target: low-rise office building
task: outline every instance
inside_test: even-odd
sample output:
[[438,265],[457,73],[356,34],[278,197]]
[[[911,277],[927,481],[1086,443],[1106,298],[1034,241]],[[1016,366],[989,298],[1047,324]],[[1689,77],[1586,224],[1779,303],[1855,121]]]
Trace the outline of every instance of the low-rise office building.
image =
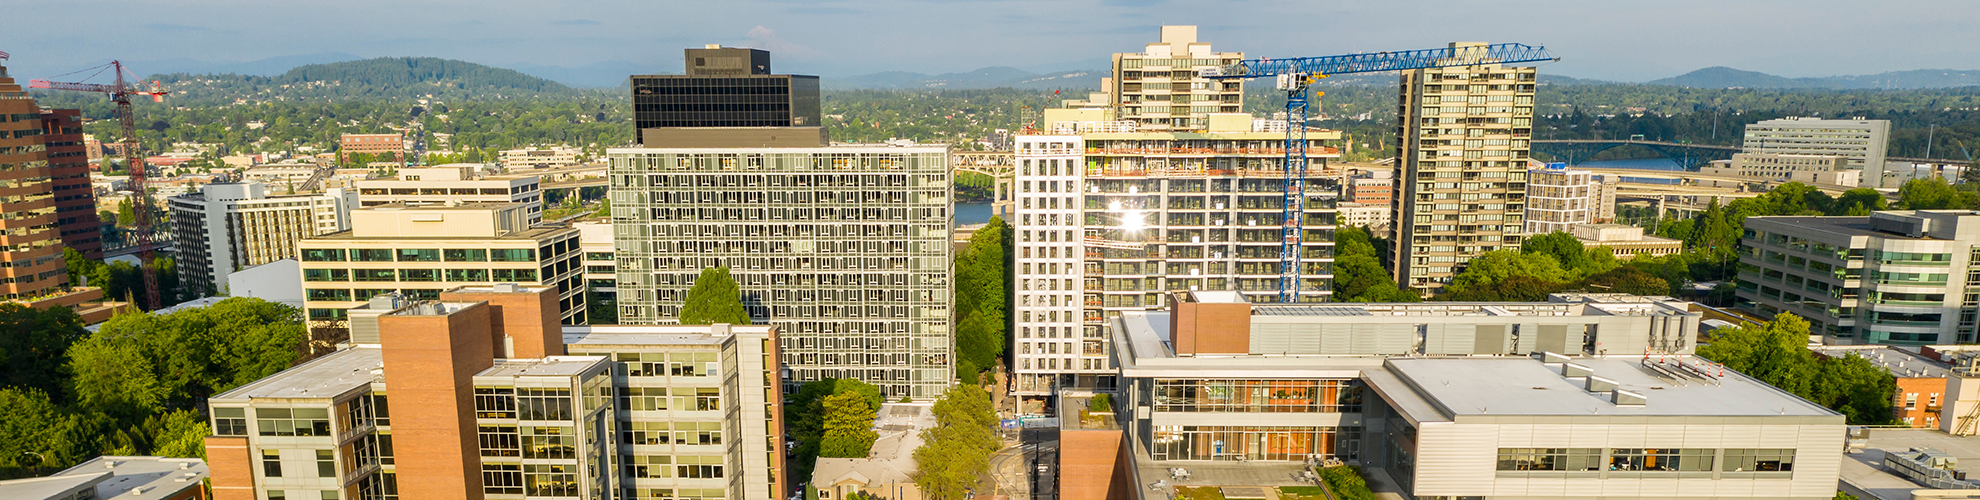
[[1844,416],[1692,355],[1700,315],[1669,299],[1556,296],[1548,303],[1468,303],[1255,305],[1215,292],[1189,294],[1168,311],[1125,313],[1111,322],[1123,384],[1114,406],[1126,435],[1124,449],[1064,450],[1067,455],[1127,452],[1141,472],[1222,462],[1309,463],[1333,460],[1362,465],[1364,473],[1383,476],[1415,498],[1662,498],[1677,490],[1702,497],[1828,499],[1834,492],[1844,431]]
[[1974,250],[1980,243],[1980,212],[1957,210],[1883,211],[1860,217],[1748,217],[1745,222],[1738,276],[1738,307],[1767,318],[1786,311],[1806,318],[1825,344],[1959,344],[1975,342],[1976,304],[1980,304],[1980,283],[1970,279],[1969,269],[1980,269],[1980,257]]
[[1683,252],[1683,241],[1674,239],[1645,235],[1642,227],[1615,224],[1581,224],[1568,227],[1568,232],[1576,238],[1585,248],[1609,248],[1616,258],[1624,260],[1632,259],[1638,256],[1664,256]]
[[390,134],[341,134],[338,152],[341,161],[354,161],[358,154],[368,154],[376,161],[394,161],[404,157],[406,147],[404,135],[397,133]]
[[521,203],[527,205],[530,223],[541,221],[542,203],[541,182],[537,176],[483,176],[478,173],[485,165],[465,164],[451,164],[432,167],[399,169],[397,178],[369,179],[356,181],[360,205],[368,207],[392,203],[401,203],[411,205],[446,205],[466,203]]
[[389,204],[354,210],[353,229],[308,239],[300,243],[300,262],[308,318],[313,327],[333,328],[346,327],[345,311],[380,295],[397,293],[416,300],[435,299],[443,289],[508,282],[557,288],[559,319],[566,324],[586,323],[577,229],[528,224],[525,204],[474,204],[453,206],[412,206]]
[[[1713,161],[1700,169],[1700,173],[1727,175],[1796,182],[1849,186],[1857,186],[1863,171],[1850,168],[1848,158],[1837,155],[1820,155],[1761,153],[1737,153],[1732,159]],[[1707,180],[1710,185],[1737,184],[1730,181]]]
[[554,288],[499,285],[452,289],[433,302],[382,299],[357,310],[351,346],[210,398],[214,433],[206,441],[215,499],[322,498],[621,498],[740,499],[781,498],[785,490],[774,327],[745,325],[564,327],[557,324]]
[[109,499],[144,500],[204,500],[203,480],[207,477],[207,465],[199,458],[170,458],[151,456],[100,456],[48,476],[0,481],[0,498],[15,500],[86,500]]
[[578,148],[558,147],[552,148],[524,148],[499,151],[499,161],[504,168],[511,169],[541,169],[573,167],[579,165],[578,157],[581,152]]

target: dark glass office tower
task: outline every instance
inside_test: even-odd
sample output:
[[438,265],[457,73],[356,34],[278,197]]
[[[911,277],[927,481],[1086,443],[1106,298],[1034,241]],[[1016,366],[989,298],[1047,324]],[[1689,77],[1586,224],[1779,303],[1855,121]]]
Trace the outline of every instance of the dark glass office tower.
[[701,49],[686,49],[686,75],[636,75],[631,77],[632,97],[635,107],[635,127],[640,130],[663,127],[820,127],[820,96],[817,76],[770,74],[769,53],[759,49],[710,47]]

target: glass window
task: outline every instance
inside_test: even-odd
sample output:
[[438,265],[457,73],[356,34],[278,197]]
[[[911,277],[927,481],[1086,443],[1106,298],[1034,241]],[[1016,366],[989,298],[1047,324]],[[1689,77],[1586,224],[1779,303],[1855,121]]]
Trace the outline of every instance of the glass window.
[[245,410],[241,408],[231,408],[217,407],[212,410],[214,417],[215,434],[223,436],[247,436],[247,422],[245,416]]
[[[280,458],[278,450],[273,450],[265,449],[261,451],[264,477],[275,478],[282,477],[282,470]],[[270,499],[276,498],[273,491],[271,491]]]
[[522,466],[518,464],[483,463],[482,465],[484,484],[484,493],[492,495],[524,495]]
[[399,249],[397,252],[397,260],[401,262],[436,262],[440,260],[439,255],[439,250],[435,249]]
[[535,262],[535,249],[492,249],[490,253],[492,261],[501,262]]
[[444,251],[446,261],[453,262],[479,262],[488,260],[488,251],[484,249],[447,249]]
[[345,260],[345,251],[342,249],[303,249],[301,253],[303,261],[318,262],[339,262]]
[[1505,471],[1601,471],[1603,454],[1601,448],[1500,448],[1498,452],[1497,470]]
[[537,281],[538,274],[537,269],[532,268],[530,269],[496,269],[492,270],[493,281],[502,282],[532,282]]
[[404,269],[400,271],[401,281],[416,282],[433,281],[437,281],[438,271],[431,269]]
[[576,465],[524,465],[526,490],[528,496],[551,496],[570,497],[579,496]]
[[347,301],[351,300],[350,290],[346,289],[313,289],[307,289],[307,296],[309,301]]
[[389,269],[357,269],[355,280],[362,282],[386,282],[397,281],[395,270]]
[[[315,450],[317,466],[318,477],[337,477],[336,470],[336,461],[331,450]],[[327,497],[334,499],[334,492],[329,492],[332,496]]]
[[1793,468],[1795,449],[1726,449],[1724,458],[1725,463],[1721,470],[1725,472],[1791,472]]
[[1712,471],[1713,459],[1716,449],[1625,449],[1619,448],[1612,451],[1609,470],[1614,471],[1676,471],[1707,472]]
[[345,269],[304,269],[304,281],[329,282],[336,282],[349,281],[349,270]]
[[524,459],[577,459],[576,438],[572,427],[538,426],[521,426],[521,436],[522,454]]
[[330,436],[329,409],[319,408],[260,408],[255,411],[259,436]]
[[393,251],[388,249],[356,249],[352,251],[352,260],[360,262],[390,262],[394,261]]
[[446,281],[455,282],[484,282],[488,281],[489,275],[489,270],[485,269],[448,269],[446,272]]

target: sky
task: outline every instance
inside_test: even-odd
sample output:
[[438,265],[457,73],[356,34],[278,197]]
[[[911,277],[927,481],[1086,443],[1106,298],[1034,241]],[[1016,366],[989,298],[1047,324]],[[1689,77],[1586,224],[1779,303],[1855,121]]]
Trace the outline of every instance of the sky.
[[1198,24],[1200,39],[1219,51],[1242,51],[1249,57],[1293,57],[1441,47],[1452,41],[1514,42],[1545,46],[1563,60],[1543,66],[1542,73],[1616,81],[1648,81],[1717,65],[1792,77],[1832,76],[1918,69],[1980,69],[1980,1],[1709,0],[1413,1],[1238,0],[1214,2],[1155,0],[591,0],[569,1],[517,0],[0,0],[0,51],[13,53],[8,65],[18,79],[52,76],[113,59],[148,61],[179,59],[225,62],[336,52],[366,57],[431,56],[502,66],[529,65],[572,67],[629,63],[653,72],[681,70],[681,49],[710,43],[772,50],[775,72],[841,77],[892,70],[936,74],[1005,65],[1037,72],[1103,68],[1110,53],[1136,51],[1156,39],[1163,24]]

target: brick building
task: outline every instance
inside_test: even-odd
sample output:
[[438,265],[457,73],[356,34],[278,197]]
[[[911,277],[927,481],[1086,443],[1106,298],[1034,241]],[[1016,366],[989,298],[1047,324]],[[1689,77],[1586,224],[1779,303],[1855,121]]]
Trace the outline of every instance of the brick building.
[[[390,134],[343,134],[340,139],[339,150],[339,158],[343,161],[352,161],[354,155],[361,153],[373,155],[375,161],[395,161],[404,157],[405,151],[405,140],[401,134],[394,133]],[[383,156],[387,154],[392,155],[388,158]]]
[[55,200],[60,237],[65,247],[74,249],[91,259],[102,259],[101,227],[89,178],[89,154],[81,132],[82,122],[77,109],[42,110],[41,117],[43,136]]

